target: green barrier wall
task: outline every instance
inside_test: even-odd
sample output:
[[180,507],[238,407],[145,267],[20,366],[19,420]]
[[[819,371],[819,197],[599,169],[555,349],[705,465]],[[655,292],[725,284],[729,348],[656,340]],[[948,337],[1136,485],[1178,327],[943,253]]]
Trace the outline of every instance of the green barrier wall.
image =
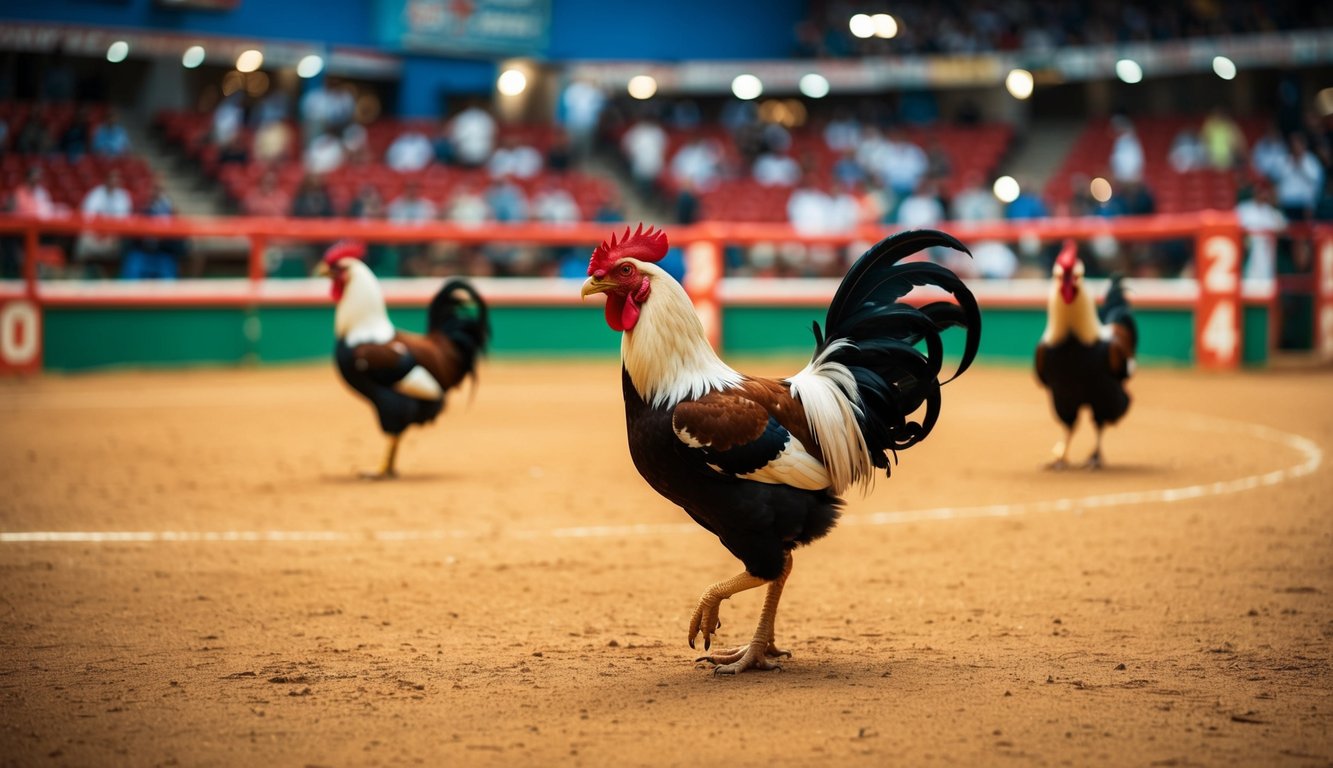
[[[332,353],[332,307],[266,306],[257,308],[188,308],[164,307],[108,308],[49,307],[45,309],[44,363],[48,370],[75,371],[112,366],[164,366],[324,360]],[[619,353],[619,338],[606,327],[600,307],[493,307],[494,356],[610,356]],[[813,349],[812,321],[823,321],[823,310],[812,307],[728,307],[724,312],[724,348],[729,355],[807,356]],[[1044,310],[1020,308],[985,309],[980,360],[1010,364],[1028,362],[1045,323]],[[1141,335],[1140,358],[1144,363],[1186,365],[1193,361],[1193,315],[1184,309],[1137,309]],[[1268,307],[1250,306],[1245,308],[1243,360],[1248,365],[1260,365],[1267,361],[1270,327]],[[425,322],[425,308],[391,309],[392,322],[405,329],[421,329]],[[962,332],[949,331],[945,341],[954,356],[961,348]]]

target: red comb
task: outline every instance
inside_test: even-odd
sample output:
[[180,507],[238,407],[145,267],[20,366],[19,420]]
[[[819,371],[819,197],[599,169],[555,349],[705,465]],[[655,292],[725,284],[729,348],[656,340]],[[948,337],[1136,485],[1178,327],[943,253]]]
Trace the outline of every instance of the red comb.
[[323,263],[331,265],[344,258],[353,258],[364,261],[366,255],[367,247],[364,242],[351,240],[342,240],[331,246],[326,252],[323,259]]
[[605,241],[592,252],[588,272],[591,277],[600,271],[604,275],[618,261],[623,258],[633,258],[641,261],[652,262],[660,261],[666,254],[668,247],[667,237],[664,232],[651,227],[645,231],[642,222],[632,234],[628,226],[618,243],[614,232],[609,242]]
[[1067,272],[1072,271],[1077,261],[1077,248],[1074,241],[1071,239],[1065,241],[1062,249],[1058,255],[1055,263]]

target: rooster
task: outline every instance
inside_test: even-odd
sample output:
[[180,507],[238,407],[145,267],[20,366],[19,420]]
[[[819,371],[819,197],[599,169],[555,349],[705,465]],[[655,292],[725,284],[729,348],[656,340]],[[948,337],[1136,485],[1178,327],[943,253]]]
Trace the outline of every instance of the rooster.
[[343,241],[329,248],[316,273],[332,278],[331,294],[335,301],[335,362],[345,382],[375,407],[382,431],[388,436],[388,448],[379,472],[362,474],[369,479],[386,479],[396,477],[396,457],[402,434],[410,425],[431,423],[443,409],[447,392],[475,373],[477,357],[485,351],[490,332],[486,304],[476,290],[463,280],[449,279],[430,302],[425,336],[396,330],[389,320],[381,288],[372,271],[364,262],[365,244]]
[[1083,283],[1084,267],[1072,242],[1066,242],[1053,267],[1053,282],[1049,297],[1047,325],[1035,352],[1035,369],[1040,382],[1050,391],[1055,413],[1066,429],[1065,438],[1055,445],[1056,459],[1047,466],[1053,469],[1063,469],[1069,466],[1068,456],[1070,443],[1080,410],[1085,406],[1090,409],[1096,429],[1096,445],[1085,466],[1094,469],[1102,467],[1102,435],[1105,425],[1117,423],[1128,410],[1131,400],[1124,384],[1133,373],[1138,336],[1137,328],[1118,276],[1113,276],[1099,316],[1092,298]]
[[[778,602],[792,568],[792,549],[820,538],[833,528],[843,503],[838,496],[854,485],[869,487],[877,467],[889,472],[890,455],[917,444],[930,433],[940,412],[941,330],[951,326],[966,327],[966,343],[956,377],[973,362],[980,339],[980,313],[972,294],[951,270],[928,262],[898,263],[905,257],[928,247],[945,246],[968,252],[954,237],[931,231],[905,232],[881,241],[860,258],[845,277],[828,309],[824,332],[814,323],[816,348],[810,363],[796,375],[780,380],[747,376],[729,367],[714,352],[683,288],[657,264],[668,250],[665,233],[641,227],[594,249],[582,295],[606,294],[605,320],[622,338],[622,379],[630,453],[637,470],[658,493],[681,507],[744,564],[744,572],[705,589],[689,623],[688,644],[693,648],[701,631],[706,652],[719,626],[720,602],[741,591],[766,586],[768,593],[751,643],[701,658],[723,674],[778,668],[777,659],[791,653],[776,647],[774,626]],[[897,302],[915,286],[933,286],[952,294],[957,302],[937,301],[917,307]],[[908,420],[924,404],[920,421]]]

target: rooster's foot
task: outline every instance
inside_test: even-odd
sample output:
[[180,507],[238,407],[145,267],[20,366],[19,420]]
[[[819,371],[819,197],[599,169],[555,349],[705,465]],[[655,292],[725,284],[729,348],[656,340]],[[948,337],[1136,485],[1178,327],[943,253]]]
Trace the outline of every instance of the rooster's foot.
[[790,653],[776,648],[770,643],[757,642],[735,649],[735,651],[713,657],[705,657],[701,660],[716,664],[712,672],[716,675],[734,675],[752,669],[764,671],[780,670],[782,666],[774,660],[784,655],[790,656]]
[[696,647],[696,639],[701,630],[703,634],[704,651],[710,650],[712,637],[721,626],[720,617],[720,605],[722,598],[715,598],[707,594],[700,600],[690,621],[688,642],[691,648]]
[[363,471],[359,473],[359,478],[363,480],[372,481],[379,481],[396,479],[398,476],[396,471],[392,470],[375,472],[369,471]]
[[1045,469],[1053,471],[1061,471],[1069,468],[1068,462],[1063,458],[1058,458],[1044,465]]
[[[697,658],[695,662],[707,662],[717,666],[722,666],[735,663],[741,660],[750,649],[750,645],[743,645],[730,650],[717,652],[717,653]],[[764,656],[770,660],[782,657],[791,657],[791,652],[777,647],[774,643],[770,641],[764,651]]]
[[1098,470],[1102,468],[1103,464],[1100,452],[1095,452],[1087,459],[1083,466],[1085,469],[1094,470]]

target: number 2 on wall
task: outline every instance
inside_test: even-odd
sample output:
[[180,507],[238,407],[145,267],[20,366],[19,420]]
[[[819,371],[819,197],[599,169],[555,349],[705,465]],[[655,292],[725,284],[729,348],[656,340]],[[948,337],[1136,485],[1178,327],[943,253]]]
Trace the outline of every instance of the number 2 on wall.
[[1223,237],[1212,237],[1207,240],[1204,247],[1205,270],[1204,275],[1204,290],[1209,293],[1232,294],[1238,289],[1239,271],[1239,251],[1235,240]]

